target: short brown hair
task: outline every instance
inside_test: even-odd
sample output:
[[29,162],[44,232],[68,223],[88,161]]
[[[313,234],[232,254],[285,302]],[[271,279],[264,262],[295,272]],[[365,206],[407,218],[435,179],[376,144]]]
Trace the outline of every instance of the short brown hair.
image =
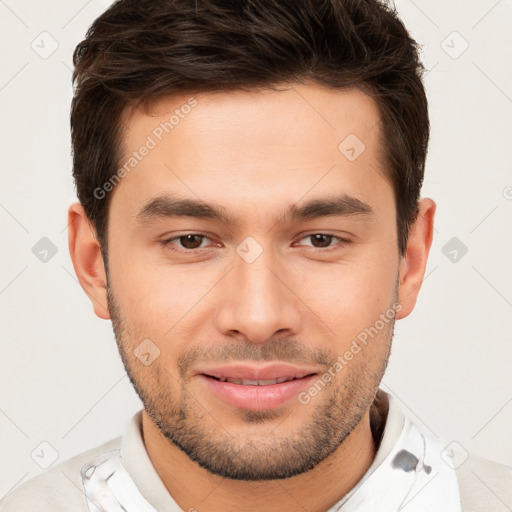
[[75,48],[73,81],[75,88],[71,109],[71,127],[74,177],[78,198],[94,228],[106,256],[109,197],[99,200],[93,192],[117,172],[122,148],[122,113],[128,104],[139,101],[146,102],[171,93],[246,90],[272,87],[285,83],[314,82],[331,88],[358,87],[375,99],[380,107],[382,148],[386,159],[386,171],[393,185],[396,205],[398,249],[403,255],[407,245],[409,227],[417,216],[429,136],[428,105],[421,77],[423,68],[418,55],[418,48],[393,9],[376,0],[118,0],[92,23],[84,40]]

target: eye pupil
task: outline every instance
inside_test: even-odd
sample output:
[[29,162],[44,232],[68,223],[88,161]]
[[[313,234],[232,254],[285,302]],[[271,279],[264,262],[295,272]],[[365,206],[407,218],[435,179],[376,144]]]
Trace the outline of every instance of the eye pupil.
[[[313,245],[316,247],[325,247],[329,246],[332,239],[332,235],[318,234],[314,234],[313,236],[312,234]],[[317,242],[321,243],[319,245],[315,245],[316,241]]]
[[[201,244],[202,240],[202,236],[200,235],[184,235],[179,238],[180,242],[185,248],[192,249],[198,248]],[[194,239],[196,239],[195,243]]]

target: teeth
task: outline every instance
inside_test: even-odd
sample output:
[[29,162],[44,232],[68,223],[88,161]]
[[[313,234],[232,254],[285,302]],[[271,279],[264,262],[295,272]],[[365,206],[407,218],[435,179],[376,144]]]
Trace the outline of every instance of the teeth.
[[245,379],[225,378],[219,378],[219,380],[223,382],[229,382],[243,385],[262,386],[271,385],[295,379],[293,378],[282,378],[262,380],[249,380]]
[[277,383],[277,379],[272,379],[268,380],[263,380],[257,381],[258,383],[258,385],[269,385]]

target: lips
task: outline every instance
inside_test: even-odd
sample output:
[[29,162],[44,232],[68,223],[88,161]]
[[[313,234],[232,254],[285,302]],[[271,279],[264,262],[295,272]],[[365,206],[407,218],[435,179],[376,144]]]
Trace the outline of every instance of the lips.
[[206,393],[234,407],[249,410],[257,410],[270,409],[292,404],[294,400],[302,390],[313,383],[318,377],[318,369],[274,363],[264,366],[234,365],[203,369],[195,374]]
[[316,368],[298,367],[281,363],[275,363],[260,367],[240,364],[204,369],[196,373],[212,377],[223,382],[231,382],[237,384],[259,386],[270,385],[296,379],[300,379],[306,376],[317,372]]
[[295,380],[295,378],[289,378],[285,377],[273,379],[257,380],[240,379],[232,378],[221,377],[219,378],[211,376],[211,377],[216,379],[222,382],[228,382],[236,384],[246,385],[261,386],[271,385],[289,381],[291,380]]

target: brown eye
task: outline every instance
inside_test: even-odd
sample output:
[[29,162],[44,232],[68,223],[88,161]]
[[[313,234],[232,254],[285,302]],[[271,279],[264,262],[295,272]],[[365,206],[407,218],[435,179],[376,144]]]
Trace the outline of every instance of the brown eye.
[[303,247],[308,247],[310,251],[316,251],[320,253],[325,253],[329,251],[340,250],[353,243],[349,240],[337,236],[329,233],[323,233],[313,233],[305,236],[300,240],[304,242],[299,245]]
[[191,234],[185,235],[179,237],[178,239],[180,243],[184,248],[189,249],[196,249],[200,247],[204,238],[204,236],[196,234]]
[[207,245],[202,243],[211,240],[206,234],[200,233],[189,233],[183,235],[177,236],[160,242],[161,246],[167,250],[182,254],[197,254],[200,248],[202,250],[207,248]]
[[312,242],[313,247],[321,248],[325,247],[329,247],[331,242],[332,242],[333,236],[331,235],[324,234],[318,233],[320,234],[309,235],[309,239],[310,237]]

